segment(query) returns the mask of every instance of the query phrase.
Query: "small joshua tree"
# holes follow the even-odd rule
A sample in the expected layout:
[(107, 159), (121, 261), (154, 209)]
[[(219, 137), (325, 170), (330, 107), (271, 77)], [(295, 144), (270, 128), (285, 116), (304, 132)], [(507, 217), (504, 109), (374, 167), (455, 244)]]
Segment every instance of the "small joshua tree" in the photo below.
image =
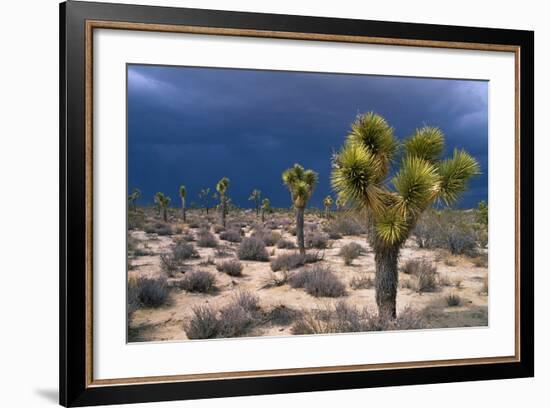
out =
[(167, 222), (167, 209), (171, 201), (170, 197), (165, 195), (161, 192), (157, 192), (155, 195), (155, 202), (157, 203), (159, 210), (162, 210), (162, 215), (164, 222)]
[(226, 225), (227, 203), (228, 204), (227, 190), (229, 186), (229, 180), (227, 177), (223, 177), (216, 185), (216, 189), (219, 195), (221, 215), (221, 221), (224, 228)]
[(182, 184), (179, 188), (179, 195), (181, 200), (182, 210), (182, 217), (184, 222), (186, 222), (186, 187), (183, 185)]
[(199, 200), (201, 201), (203, 209), (207, 210), (206, 211), (207, 216), (209, 212), (210, 188), (204, 188), (200, 190), (199, 195)]
[(270, 201), (268, 198), (264, 198), (262, 201), (261, 208), (261, 219), (263, 223), (265, 220), (265, 214), (269, 212), (270, 210)]
[(394, 136), (393, 130), (381, 116), (371, 112), (357, 117), (340, 152), (333, 157), (332, 186), (348, 205), (362, 212), (369, 226), (368, 240), (375, 253), (376, 275), (375, 280), (376, 300), (380, 317), (396, 318), (396, 299), (398, 279), (397, 267), (400, 250), (423, 212), (439, 199), (448, 204), (455, 202), (466, 188), (468, 180), (479, 172), (479, 166), (476, 160), (463, 150), (455, 150), (451, 158), (443, 160), (440, 157), (444, 149), (444, 135), (440, 129), (432, 127), (419, 128), (404, 142), (401, 166), (392, 179), (390, 184), (386, 181), (391, 164), (399, 150), (400, 143)]
[(296, 218), (296, 234), (298, 247), (301, 254), (305, 255), (304, 232), (304, 217), (305, 209), (310, 198), (317, 183), (318, 177), (316, 173), (312, 170), (305, 170), (300, 164), (295, 164), (294, 166), (284, 171), (282, 175), (283, 182), (289, 189), (293, 206), (295, 210)]
[(249, 200), (254, 202), (255, 207), (256, 211), (256, 215), (259, 216), (260, 205), (261, 201), (261, 191), (257, 189), (254, 189), (251, 194), (249, 198)]
[(336, 203), (337, 211), (339, 211), (343, 209), (346, 203), (345, 202), (344, 198), (340, 196), (338, 196), (336, 200)]
[(325, 209), (325, 218), (327, 218), (328, 219), (330, 215), (330, 211), (333, 204), (333, 200), (331, 196), (329, 195), (324, 198), (323, 202)]
[(133, 211), (136, 211), (136, 202), (141, 196), (141, 192), (138, 188), (134, 188), (131, 193), (128, 197), (128, 201), (129, 201), (132, 207)]

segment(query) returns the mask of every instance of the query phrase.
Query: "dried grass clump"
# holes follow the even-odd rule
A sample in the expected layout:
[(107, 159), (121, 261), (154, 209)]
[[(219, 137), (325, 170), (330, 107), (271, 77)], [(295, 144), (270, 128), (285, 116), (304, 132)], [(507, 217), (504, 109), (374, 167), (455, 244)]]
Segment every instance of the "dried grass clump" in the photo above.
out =
[(153, 222), (155, 223), (146, 224), (144, 228), (144, 231), (149, 234), (156, 234), (161, 236), (172, 235), (173, 233), (172, 227), (169, 224), (161, 222)]
[(350, 287), (353, 289), (370, 289), (375, 286), (374, 285), (374, 281), (370, 275), (365, 273), (364, 274), (360, 274), (356, 275), (351, 279), (350, 283)]
[(298, 253), (294, 253), (290, 254), (282, 254), (277, 257), (271, 261), (271, 267), (272, 271), (276, 272), (281, 270), (288, 271), (303, 266), (307, 264), (318, 262), (322, 259), (317, 254), (307, 253), (306, 255), (302, 255)]
[(218, 245), (218, 241), (215, 236), (215, 235), (211, 233), (208, 229), (200, 229), (197, 235), (197, 244), (201, 247), (212, 248), (216, 248)]
[(240, 245), (238, 251), (238, 258), (242, 260), (259, 261), (265, 262), (269, 260), (269, 257), (265, 247), (264, 241), (258, 238), (254, 237), (248, 237), (243, 240)]
[(208, 293), (214, 292), (216, 288), (215, 285), (216, 277), (210, 272), (197, 270), (199, 271), (193, 271), (186, 273), (183, 279), (178, 282), (178, 287), (189, 292)]
[(292, 241), (284, 239), (282, 239), (277, 242), (276, 247), (280, 249), (295, 249), (296, 247), (295, 243)]
[(152, 278), (140, 277), (138, 278), (130, 279), (128, 283), (128, 301), (129, 311), (133, 311), (140, 307), (150, 307), (155, 308), (163, 305), (167, 302), (169, 294), (169, 287), (166, 278)]
[(433, 264), (424, 259), (418, 260), (413, 259), (405, 262), (401, 269), (404, 273), (412, 275), (417, 278), (417, 286), (416, 288), (419, 293), (436, 291), (438, 287), (438, 278), (437, 267)]
[(329, 267), (321, 266), (314, 266), (302, 270), (292, 275), (289, 279), (289, 284), (294, 288), (302, 288), (311, 295), (317, 297), (337, 297), (344, 296), (346, 293), (345, 286), (331, 270)]
[(223, 262), (216, 264), (216, 268), (219, 272), (223, 272), (231, 276), (237, 277), (242, 275), (243, 266), (242, 263), (237, 260), (232, 259), (232, 260), (223, 261)]
[(359, 244), (355, 242), (351, 242), (341, 247), (339, 254), (344, 260), (345, 265), (351, 265), (353, 261), (360, 256), (365, 252), (364, 248)]
[(233, 229), (229, 229), (231, 230), (226, 230), (220, 233), (219, 236), (221, 240), (224, 240), (229, 242), (238, 243), (242, 241), (242, 237), (240, 232), (241, 231)]
[(419, 329), (426, 327), (425, 319), (419, 314), (411, 309), (406, 309), (399, 314), (396, 319), (384, 318), (372, 313), (367, 309), (360, 310), (356, 306), (350, 305), (343, 301), (339, 301), (334, 307), (330, 308), (307, 311), (303, 312), (300, 318), (296, 320), (291, 329), (292, 334), (317, 334), (374, 331), (403, 330)]

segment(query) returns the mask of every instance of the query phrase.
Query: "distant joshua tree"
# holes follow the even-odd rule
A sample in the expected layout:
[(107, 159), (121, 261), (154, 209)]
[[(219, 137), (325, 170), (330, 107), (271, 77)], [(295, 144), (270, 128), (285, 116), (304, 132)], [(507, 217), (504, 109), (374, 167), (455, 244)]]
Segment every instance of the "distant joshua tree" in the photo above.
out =
[(182, 184), (179, 188), (179, 195), (181, 200), (182, 210), (182, 214), (183, 222), (186, 222), (186, 187), (183, 185)]
[(440, 128), (424, 127), (416, 130), (404, 143), (404, 153), (401, 160), (401, 166), (391, 181), (391, 185), (386, 181), (392, 161), (396, 158), (400, 145), (387, 121), (377, 114), (371, 112), (357, 117), (340, 152), (333, 157), (332, 186), (348, 205), (364, 214), (369, 227), (368, 240), (375, 253), (376, 275), (375, 279), (376, 299), (379, 315), (389, 318), (396, 318), (396, 299), (398, 279), (398, 261), (400, 250), (422, 214), (427, 209), (437, 200), (441, 200), (447, 205), (456, 201), (462, 192), (466, 190), (468, 180), (479, 172), (479, 166), (476, 160), (463, 150), (455, 150), (451, 158), (444, 160), (440, 158), (444, 148), (444, 136)]
[(133, 211), (136, 211), (136, 202), (141, 196), (141, 192), (138, 188), (134, 188), (131, 193), (128, 197), (128, 201), (129, 201), (132, 207)]
[(269, 212), (271, 208), (270, 207), (270, 201), (268, 198), (264, 198), (262, 201), (261, 208), (261, 221), (264, 222), (265, 222), (265, 214)]
[(221, 215), (221, 219), (223, 227), (227, 226), (226, 225), (227, 206), (228, 202), (227, 192), (229, 185), (230, 180), (226, 177), (224, 177), (216, 184), (216, 189), (219, 195), (220, 203)]
[(330, 215), (330, 211), (333, 204), (333, 198), (329, 195), (324, 198), (323, 202), (325, 209), (325, 218), (327, 218), (328, 219)]
[(338, 196), (336, 200), (336, 206), (338, 211), (342, 210), (344, 208), (345, 204), (345, 200), (340, 196)]
[(484, 201), (480, 201), (478, 205), (477, 214), (477, 222), (484, 225), (488, 225), (488, 207), (486, 202)]
[(162, 210), (162, 215), (164, 222), (167, 222), (167, 209), (172, 199), (161, 192), (157, 192), (155, 195), (155, 202), (157, 203), (159, 210)]
[(290, 191), (292, 203), (294, 207), (296, 216), (296, 230), (297, 242), (301, 255), (305, 254), (304, 233), (304, 217), (305, 209), (310, 198), (317, 183), (318, 179), (317, 173), (312, 170), (305, 170), (300, 164), (295, 164), (294, 166), (284, 171), (282, 177), (284, 183)]
[(254, 202), (255, 207), (256, 211), (256, 215), (259, 216), (260, 205), (261, 201), (261, 191), (257, 189), (254, 189), (251, 194), (249, 198), (249, 200)]
[(200, 190), (199, 195), (199, 200), (201, 201), (203, 209), (207, 210), (206, 211), (207, 216), (209, 212), (210, 188), (204, 188)]

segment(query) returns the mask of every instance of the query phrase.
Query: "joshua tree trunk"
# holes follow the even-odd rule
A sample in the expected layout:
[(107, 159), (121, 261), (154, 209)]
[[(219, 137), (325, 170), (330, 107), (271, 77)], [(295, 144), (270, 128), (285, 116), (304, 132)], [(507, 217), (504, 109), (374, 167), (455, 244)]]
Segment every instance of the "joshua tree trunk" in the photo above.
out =
[(297, 242), (299, 249), (300, 254), (305, 255), (304, 231), (304, 215), (305, 207), (296, 207), (296, 232)]
[[(260, 213), (259, 208), (259, 204), (256, 204), (256, 214), (258, 217)], [(263, 217), (263, 212), (262, 215)], [(263, 222), (263, 219), (262, 220)]]
[(379, 315), (391, 319), (396, 318), (396, 299), (398, 279), (398, 268), (399, 246), (392, 246), (379, 249), (375, 251), (376, 274), (375, 278), (376, 294), (376, 302), (378, 307)]
[(265, 210), (262, 210), (261, 213), (261, 219), (262, 223), (265, 222)]
[(162, 210), (163, 212), (163, 218), (164, 222), (167, 222), (167, 208), (165, 207), (164, 206)]
[(186, 213), (185, 200), (182, 200), (182, 213), (183, 221), (186, 222)]
[(226, 202), (225, 198), (222, 198), (221, 212), (222, 224), (225, 229), (226, 226)]

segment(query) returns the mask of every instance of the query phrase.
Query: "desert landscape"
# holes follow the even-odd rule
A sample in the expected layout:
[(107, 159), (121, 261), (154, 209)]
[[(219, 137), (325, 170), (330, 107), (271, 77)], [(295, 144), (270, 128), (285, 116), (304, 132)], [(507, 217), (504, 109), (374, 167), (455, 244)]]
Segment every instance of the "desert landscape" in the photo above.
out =
[(397, 319), (378, 318), (375, 297), (375, 259), (367, 238), (368, 228), (360, 214), (344, 209), (311, 209), (306, 211), (304, 227), (306, 253), (302, 256), (297, 249), (294, 209), (228, 209), (225, 229), (220, 209), (187, 209), (185, 223), (181, 209), (167, 208), (165, 222), (161, 208), (132, 206), (129, 210), (128, 242), (128, 341), (133, 342), (256, 336), (296, 335), (378, 330), (393, 330), (486, 326), (488, 318), (487, 209), (483, 202), (478, 208), (470, 210), (428, 210), (404, 244), (400, 254), (397, 299)]

